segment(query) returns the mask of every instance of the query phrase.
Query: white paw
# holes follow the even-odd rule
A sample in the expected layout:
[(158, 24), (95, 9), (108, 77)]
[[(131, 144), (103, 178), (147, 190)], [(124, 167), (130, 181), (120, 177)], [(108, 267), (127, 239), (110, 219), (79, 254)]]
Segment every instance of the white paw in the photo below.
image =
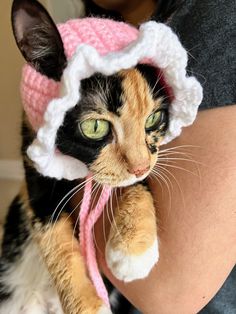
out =
[(102, 305), (99, 310), (97, 314), (112, 314), (111, 310), (105, 305)]
[(141, 279), (147, 277), (149, 273), (153, 267), (157, 262), (159, 258), (158, 241), (156, 239), (151, 247), (147, 249), (145, 253), (141, 255), (126, 255), (123, 251), (114, 250), (108, 243), (106, 247), (106, 260), (107, 264), (115, 277), (126, 282), (132, 281), (136, 279)]

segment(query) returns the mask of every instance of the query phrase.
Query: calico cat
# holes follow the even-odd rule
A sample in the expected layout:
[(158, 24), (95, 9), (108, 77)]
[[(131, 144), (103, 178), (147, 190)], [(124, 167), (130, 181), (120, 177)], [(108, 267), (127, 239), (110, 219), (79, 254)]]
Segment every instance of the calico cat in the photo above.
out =
[[(122, 196), (119, 200), (119, 210), (115, 210), (114, 217), (116, 228), (111, 228), (106, 249), (106, 258), (108, 266), (116, 277), (127, 282), (147, 275), (158, 259), (157, 228), (153, 200), (144, 179), (150, 174), (157, 161), (159, 146), (168, 126), (168, 110), (169, 100), (156, 75), (156, 68), (146, 64), (139, 64), (133, 68), (124, 70), (110, 76), (97, 73), (86, 79), (82, 80), (80, 88), (81, 98), (78, 104), (66, 113), (64, 120), (57, 133), (56, 144), (58, 150), (62, 153), (78, 159), (84, 163), (92, 173), (96, 182), (114, 187), (124, 187)], [(22, 151), (25, 173), (25, 181), (19, 194), (13, 201), (9, 209), (5, 224), (0, 263), (0, 314), (36, 314), (51, 313), (80, 314), (84, 313), (97, 314), (111, 313), (98, 297), (88, 277), (80, 251), (77, 234), (73, 232), (75, 222), (71, 215), (73, 208), (69, 202), (61, 209), (58, 205), (63, 197), (78, 185), (78, 181), (60, 180), (43, 176), (35, 169), (34, 165), (27, 155), (26, 151), (37, 135), (24, 113), (22, 125)], [(14, 0), (12, 11), (12, 19), (14, 34), (19, 48), (26, 60), (40, 73), (55, 81), (60, 81), (62, 74), (67, 62), (59, 32), (48, 13), (36, 0)], [(126, 313), (114, 308), (114, 313)]]

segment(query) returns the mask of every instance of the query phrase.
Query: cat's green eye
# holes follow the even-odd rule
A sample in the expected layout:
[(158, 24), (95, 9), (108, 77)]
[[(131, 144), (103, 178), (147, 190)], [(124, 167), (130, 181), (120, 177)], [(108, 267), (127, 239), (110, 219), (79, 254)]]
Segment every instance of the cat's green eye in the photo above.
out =
[(146, 131), (152, 131), (158, 129), (159, 126), (163, 124), (164, 121), (165, 123), (165, 111), (163, 110), (159, 110), (153, 113), (147, 118), (145, 126)]
[(91, 119), (87, 119), (80, 123), (80, 129), (83, 135), (88, 138), (94, 140), (101, 140), (108, 134), (110, 130), (110, 126), (109, 122), (105, 120)]

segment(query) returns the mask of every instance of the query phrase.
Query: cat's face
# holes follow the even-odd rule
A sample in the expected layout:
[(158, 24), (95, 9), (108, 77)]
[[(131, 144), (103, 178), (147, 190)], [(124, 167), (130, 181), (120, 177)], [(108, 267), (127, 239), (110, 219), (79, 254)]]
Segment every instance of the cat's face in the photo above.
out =
[(89, 78), (82, 81), (80, 89), (81, 99), (77, 105), (66, 115), (63, 126), (58, 131), (56, 144), (58, 149), (63, 153), (77, 158), (86, 164), (97, 182), (115, 187), (129, 185), (144, 179), (152, 170), (157, 160), (159, 146), (167, 128), (168, 122), (167, 100), (158, 78), (156, 71), (153, 67), (145, 65), (139, 65), (135, 68), (121, 71), (114, 75), (107, 77), (100, 74), (96, 74)]

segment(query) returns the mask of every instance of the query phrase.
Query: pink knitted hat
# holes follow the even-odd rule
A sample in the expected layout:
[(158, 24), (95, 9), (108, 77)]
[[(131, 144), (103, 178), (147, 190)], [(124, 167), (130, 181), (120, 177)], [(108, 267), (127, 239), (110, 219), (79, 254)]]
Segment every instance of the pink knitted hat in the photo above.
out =
[[(102, 56), (110, 52), (120, 50), (136, 39), (138, 34), (138, 30), (124, 23), (119, 23), (109, 20), (94, 18), (86, 18), (82, 19), (70, 20), (63, 24), (59, 24), (58, 27), (64, 46), (66, 56), (69, 61), (79, 45), (84, 43), (94, 47)], [(21, 93), (23, 101), (23, 105), (31, 124), (36, 131), (43, 124), (43, 117), (48, 104), (53, 99), (59, 97), (60, 89), (60, 83), (54, 81), (42, 75), (29, 65), (28, 64), (24, 66), (23, 71), (21, 89)]]
[(72, 180), (86, 176), (88, 171), (87, 166), (80, 161), (71, 157), (63, 155), (57, 151), (55, 145), (57, 130), (62, 124), (66, 112), (77, 104), (80, 98), (79, 87), (81, 80), (99, 72), (105, 75), (111, 75), (122, 69), (127, 69), (145, 61), (157, 67), (162, 72), (166, 86), (171, 89), (173, 97), (169, 111), (169, 127), (162, 144), (167, 143), (181, 133), (182, 127), (192, 124), (196, 116), (199, 105), (202, 99), (202, 89), (196, 78), (186, 76), (187, 53), (180, 43), (178, 38), (168, 26), (151, 21), (140, 26), (139, 30), (127, 24), (106, 19), (89, 18), (66, 21), (66, 23), (57, 25), (63, 42), (68, 64), (63, 73), (61, 82), (57, 82), (42, 75), (29, 65), (25, 65), (23, 69), (21, 92), (24, 107), (30, 122), (37, 133), (37, 137), (27, 152), (39, 172), (46, 176)]

